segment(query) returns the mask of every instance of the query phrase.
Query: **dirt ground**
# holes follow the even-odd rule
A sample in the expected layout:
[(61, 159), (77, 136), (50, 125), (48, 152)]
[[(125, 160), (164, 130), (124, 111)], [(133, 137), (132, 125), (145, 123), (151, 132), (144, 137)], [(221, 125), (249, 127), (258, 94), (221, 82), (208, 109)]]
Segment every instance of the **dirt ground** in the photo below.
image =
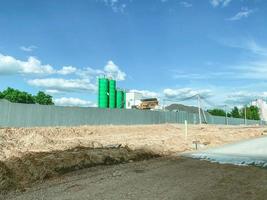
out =
[(217, 146), (235, 141), (256, 137), (267, 133), (267, 128), (258, 126), (252, 127), (231, 126), (193, 125), (188, 125), (188, 135), (185, 137), (185, 125), (171, 124), (163, 125), (129, 126), (93, 126), (71, 127), (37, 128), (0, 128), (0, 191), (16, 189), (23, 190), (28, 187), (33, 183), (58, 176), (66, 172), (104, 164), (115, 164), (140, 160), (160, 155), (165, 156), (176, 155), (180, 152), (195, 150), (195, 146), (192, 141), (198, 141), (200, 149)]
[(187, 158), (158, 158), (150, 160), (110, 166), (99, 166), (70, 173), (59, 178), (52, 179), (42, 184), (37, 185), (23, 193), (12, 193), (2, 198), (13, 200), (41, 200), (45, 199), (50, 200), (54, 199), (59, 200), (94, 200), (111, 199), (154, 200), (163, 200), (167, 199), (172, 200), (241, 200), (265, 200), (267, 197), (267, 170), (254, 167), (242, 167), (231, 165), (221, 165), (198, 160), (194, 160)]
[(171, 153), (181, 152), (194, 149), (193, 141), (199, 141), (202, 145), (199, 147), (208, 147), (215, 146), (253, 137), (258, 136), (263, 134), (267, 134), (267, 127), (246, 127), (236, 126), (188, 125), (188, 135), (186, 140), (185, 135), (184, 125), (172, 124), (167, 124), (163, 125), (126, 126), (91, 126), (73, 127), (69, 128), (65, 127), (45, 128), (0, 128), (0, 161), (3, 161), (12, 157), (20, 157), (29, 152), (48, 152), (56, 150), (60, 150), (60, 151), (74, 148), (78, 146), (97, 148), (116, 144), (120, 144), (123, 146), (127, 146), (131, 149), (149, 148), (159, 154), (169, 155)]

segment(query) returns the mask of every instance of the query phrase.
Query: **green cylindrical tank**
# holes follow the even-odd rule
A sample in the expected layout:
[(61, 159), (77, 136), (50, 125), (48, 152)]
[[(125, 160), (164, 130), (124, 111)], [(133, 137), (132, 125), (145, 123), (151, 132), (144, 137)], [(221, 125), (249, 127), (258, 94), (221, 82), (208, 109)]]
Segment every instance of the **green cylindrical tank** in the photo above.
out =
[(109, 108), (116, 108), (116, 81), (114, 80), (109, 80)]
[(106, 78), (99, 78), (98, 83), (98, 107), (101, 108), (108, 108), (108, 103), (109, 101), (108, 96), (109, 84), (109, 80)]
[(121, 90), (117, 90), (116, 95), (116, 108), (123, 108), (123, 91)]

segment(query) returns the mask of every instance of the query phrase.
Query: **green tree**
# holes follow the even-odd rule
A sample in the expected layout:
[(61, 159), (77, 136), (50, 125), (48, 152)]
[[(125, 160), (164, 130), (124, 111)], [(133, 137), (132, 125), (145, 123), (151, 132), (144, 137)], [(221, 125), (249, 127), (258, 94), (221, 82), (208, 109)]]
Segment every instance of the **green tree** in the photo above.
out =
[(236, 118), (241, 118), (239, 110), (237, 107), (234, 107), (231, 111), (230, 113), (231, 117)]
[(244, 118), (245, 116), (245, 108), (246, 110), (246, 117), (247, 119), (256, 120), (260, 120), (260, 116), (258, 107), (254, 106), (250, 106), (248, 107), (244, 107), (242, 108), (240, 114), (241, 112), (241, 117)]
[(39, 91), (36, 96), (34, 96), (26, 92), (22, 91), (12, 88), (8, 87), (7, 89), (2, 92), (0, 92), (0, 99), (5, 99), (11, 102), (15, 103), (19, 103), (34, 104), (36, 103), (44, 105), (53, 105), (52, 96), (48, 95), (43, 92)]
[(48, 95), (41, 91), (39, 91), (36, 96), (34, 96), (35, 103), (37, 103), (43, 105), (54, 105), (52, 98), (52, 96)]
[(259, 108), (255, 106), (250, 106), (251, 114), (251, 119), (258, 120), (260, 120), (260, 115)]
[(224, 110), (215, 108), (216, 109), (207, 110), (211, 115), (218, 116), (225, 116), (226, 114)]
[(31, 104), (35, 103), (34, 100), (33, 96), (30, 94), (26, 92), (24, 92), (8, 87), (7, 89), (2, 92), (2, 98), (7, 100), (11, 102), (18, 103), (22, 103)]

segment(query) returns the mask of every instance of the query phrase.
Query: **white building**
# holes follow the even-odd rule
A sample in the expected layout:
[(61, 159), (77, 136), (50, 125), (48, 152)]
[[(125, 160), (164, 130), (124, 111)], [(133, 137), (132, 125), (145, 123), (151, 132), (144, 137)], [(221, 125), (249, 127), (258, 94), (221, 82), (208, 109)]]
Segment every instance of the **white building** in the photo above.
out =
[(126, 107), (127, 109), (131, 109), (134, 106), (136, 106), (140, 104), (141, 102), (141, 100), (143, 97), (142, 93), (134, 92), (126, 92)]
[(260, 116), (261, 120), (267, 121), (267, 103), (262, 99), (258, 99), (256, 100), (251, 103), (251, 105), (256, 106), (259, 108)]

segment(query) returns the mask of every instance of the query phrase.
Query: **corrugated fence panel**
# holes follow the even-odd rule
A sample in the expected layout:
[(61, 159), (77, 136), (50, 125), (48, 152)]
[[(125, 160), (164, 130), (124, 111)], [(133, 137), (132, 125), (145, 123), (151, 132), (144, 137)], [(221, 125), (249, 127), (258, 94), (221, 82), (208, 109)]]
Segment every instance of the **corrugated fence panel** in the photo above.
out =
[[(90, 125), (103, 125), (107, 124), (120, 125), (149, 124), (176, 123), (184, 123), (185, 119), (189, 124), (198, 124), (198, 117), (197, 113), (161, 111), (139, 110), (115, 109), (83, 108), (81, 107), (68, 107), (52, 106), (29, 104), (23, 104), (11, 103), (5, 100), (0, 100), (0, 126), (5, 127), (16, 127), (61, 126)], [(226, 117), (213, 116), (209, 115), (206, 116), (208, 124), (226, 124)], [(227, 123), (231, 125), (237, 125), (244, 124), (244, 119), (227, 118)], [(247, 124), (251, 125), (258, 124), (266, 124), (266, 122), (253, 120), (247, 120)]]

